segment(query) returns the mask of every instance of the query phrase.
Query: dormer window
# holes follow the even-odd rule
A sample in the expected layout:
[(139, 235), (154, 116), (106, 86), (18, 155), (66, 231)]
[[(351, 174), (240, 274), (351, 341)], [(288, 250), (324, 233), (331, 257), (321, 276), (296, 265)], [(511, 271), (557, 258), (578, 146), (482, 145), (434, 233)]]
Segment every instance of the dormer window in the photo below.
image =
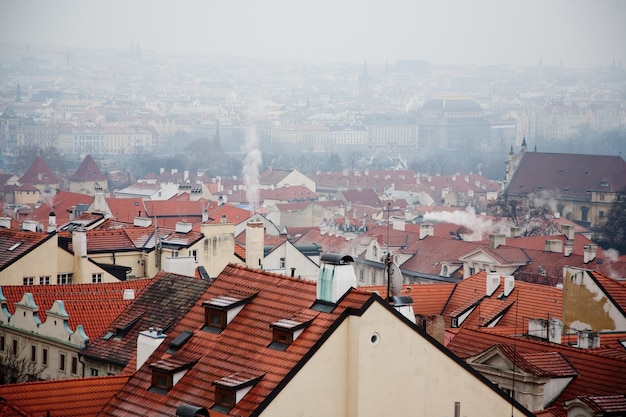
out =
[(205, 309), (205, 318), (202, 330), (214, 333), (220, 333), (234, 318), (243, 308), (249, 302), (256, 296), (256, 292), (252, 293), (233, 290), (226, 294), (218, 296), (208, 301), (204, 301), (203, 305)]
[(179, 356), (172, 356), (168, 358), (160, 360), (149, 365), (152, 372), (150, 391), (165, 394), (175, 386), (178, 381), (185, 375), (187, 371), (193, 367), (197, 361), (197, 359), (192, 359)]
[(262, 373), (247, 371), (241, 371), (212, 382), (215, 387), (215, 404), (212, 409), (221, 413), (228, 413), (253, 387), (257, 383), (263, 378), (264, 374)]
[(269, 347), (273, 349), (284, 351), (305, 329), (319, 313), (310, 311), (310, 313), (302, 312), (290, 318), (277, 321), (270, 324), (270, 328), (272, 329), (272, 341)]

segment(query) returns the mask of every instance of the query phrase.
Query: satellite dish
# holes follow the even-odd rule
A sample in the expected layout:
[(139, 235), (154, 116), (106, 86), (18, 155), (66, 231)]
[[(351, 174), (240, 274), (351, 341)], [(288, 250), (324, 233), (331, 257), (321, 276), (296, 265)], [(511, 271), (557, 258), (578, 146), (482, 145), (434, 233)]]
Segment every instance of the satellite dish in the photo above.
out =
[(398, 265), (393, 262), (389, 264), (388, 276), (389, 282), (389, 290), (391, 296), (398, 296), (401, 292), (403, 280), (402, 274)]

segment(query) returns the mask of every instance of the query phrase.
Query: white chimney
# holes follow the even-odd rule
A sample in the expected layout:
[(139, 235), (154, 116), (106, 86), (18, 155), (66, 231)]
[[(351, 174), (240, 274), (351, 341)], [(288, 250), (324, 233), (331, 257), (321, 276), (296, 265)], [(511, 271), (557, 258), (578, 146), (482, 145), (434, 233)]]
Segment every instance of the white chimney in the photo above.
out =
[(148, 227), (152, 225), (151, 219), (150, 218), (142, 217), (135, 217), (134, 220), (134, 226), (137, 227)]
[(584, 349), (598, 348), (600, 345), (600, 336), (598, 332), (587, 330), (581, 330), (578, 334), (578, 347)]
[(597, 250), (597, 246), (592, 244), (586, 244), (588, 245), (584, 245), (584, 263), (586, 264), (593, 261), (595, 259)]
[(125, 289), (123, 293), (123, 300), (131, 300), (135, 299), (135, 293), (133, 289)]
[(36, 232), (37, 230), (37, 228), (38, 222), (31, 220), (25, 220), (22, 224), (22, 230), (27, 231)]
[(188, 170), (184, 170), (183, 173), (183, 181), (187, 181), (189, 178), (189, 172)]
[(405, 231), (405, 218), (403, 217), (394, 217), (393, 220), (393, 229), (396, 230), (401, 231)]
[(504, 277), (504, 296), (509, 296), (512, 291), (514, 290), (515, 282), (514, 276), (510, 275)]
[(104, 192), (101, 188), (97, 190), (96, 189), (94, 197), (93, 210), (94, 212), (105, 213), (107, 212), (107, 206)]
[(83, 258), (87, 257), (87, 245), (86, 228), (78, 228), (72, 231), (72, 242), (74, 254), (76, 256)]
[(166, 335), (162, 333), (162, 329), (158, 329), (150, 328), (149, 330), (140, 332), (137, 341), (137, 359), (136, 370), (139, 370), (141, 367), (165, 339)]
[(574, 226), (572, 225), (562, 225), (562, 231), (565, 236), (568, 240), (574, 240)]
[(0, 217), (0, 227), (3, 227), (9, 229), (11, 228), (11, 218), (7, 217)]
[(528, 322), (528, 336), (534, 337), (542, 339), (548, 339), (548, 329), (549, 325), (548, 320), (541, 318), (530, 318)]
[(206, 223), (208, 220), (208, 212), (206, 208), (205, 208), (202, 213), (202, 223)]
[(521, 231), (520, 227), (514, 226), (510, 228), (510, 237), (513, 238), (517, 238), (521, 236)]
[(264, 226), (262, 222), (252, 221), (247, 223), (246, 234), (246, 264), (249, 268), (262, 269), (262, 261), (264, 257)]
[(566, 257), (570, 257), (568, 256), (572, 255), (574, 246), (574, 241), (572, 240), (567, 240), (564, 244), (564, 256)]
[(563, 243), (561, 240), (557, 239), (547, 239), (545, 242), (545, 252), (549, 252), (560, 253), (562, 252)]
[(489, 237), (489, 245), (490, 249), (495, 249), (500, 246), (506, 244), (506, 235), (502, 234), (490, 234)]
[(420, 240), (421, 240), (428, 236), (434, 236), (434, 224), (429, 222), (424, 222), (420, 224)]
[(556, 318), (550, 318), (549, 323), (548, 338), (549, 342), (556, 343), (560, 344), (561, 342), (563, 328), (564, 326), (562, 321)]
[(190, 232), (191, 231), (193, 226), (192, 223), (184, 222), (176, 222), (176, 232), (178, 233), (182, 233), (186, 234)]
[(487, 272), (486, 285), (486, 295), (489, 296), (493, 295), (494, 293), (498, 288), (500, 284), (500, 276), (498, 273), (490, 272), (488, 274)]
[(357, 288), (357, 280), (352, 263), (354, 260), (351, 256), (329, 253), (325, 253), (320, 258), (321, 264), (316, 288), (317, 300), (328, 302), (334, 304), (351, 288)]

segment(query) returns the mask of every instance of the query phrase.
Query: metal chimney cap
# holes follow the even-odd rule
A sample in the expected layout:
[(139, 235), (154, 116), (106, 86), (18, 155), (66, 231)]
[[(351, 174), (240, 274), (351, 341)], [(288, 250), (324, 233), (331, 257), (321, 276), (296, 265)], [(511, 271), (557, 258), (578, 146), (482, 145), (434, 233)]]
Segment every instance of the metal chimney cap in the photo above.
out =
[(325, 253), (321, 256), (320, 260), (326, 263), (331, 264), (342, 265), (346, 265), (354, 262), (353, 257), (349, 255), (345, 255), (330, 253)]

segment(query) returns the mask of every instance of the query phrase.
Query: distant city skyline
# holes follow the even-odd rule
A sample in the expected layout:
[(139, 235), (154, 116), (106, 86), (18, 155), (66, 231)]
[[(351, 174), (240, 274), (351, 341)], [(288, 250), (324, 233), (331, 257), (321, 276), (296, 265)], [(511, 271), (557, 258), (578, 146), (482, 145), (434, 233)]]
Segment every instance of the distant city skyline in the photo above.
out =
[(146, 0), (131, 1), (37, 0), (0, 0), (0, 43), (17, 43), (38, 46), (82, 47), (123, 50), (138, 42), (145, 51), (213, 54), (274, 59), (294, 59), (317, 63), (342, 62), (394, 63), (399, 59), (420, 59), (435, 65), (509, 65), (587, 67), (619, 64), (626, 60), (626, 2), (618, 0), (550, 0), (498, 1), (480, 0), (402, 1), (398, 0), (378, 1), (365, 0), (300, 2), (287, 0), (237, 1), (187, 0), (180, 1)]

